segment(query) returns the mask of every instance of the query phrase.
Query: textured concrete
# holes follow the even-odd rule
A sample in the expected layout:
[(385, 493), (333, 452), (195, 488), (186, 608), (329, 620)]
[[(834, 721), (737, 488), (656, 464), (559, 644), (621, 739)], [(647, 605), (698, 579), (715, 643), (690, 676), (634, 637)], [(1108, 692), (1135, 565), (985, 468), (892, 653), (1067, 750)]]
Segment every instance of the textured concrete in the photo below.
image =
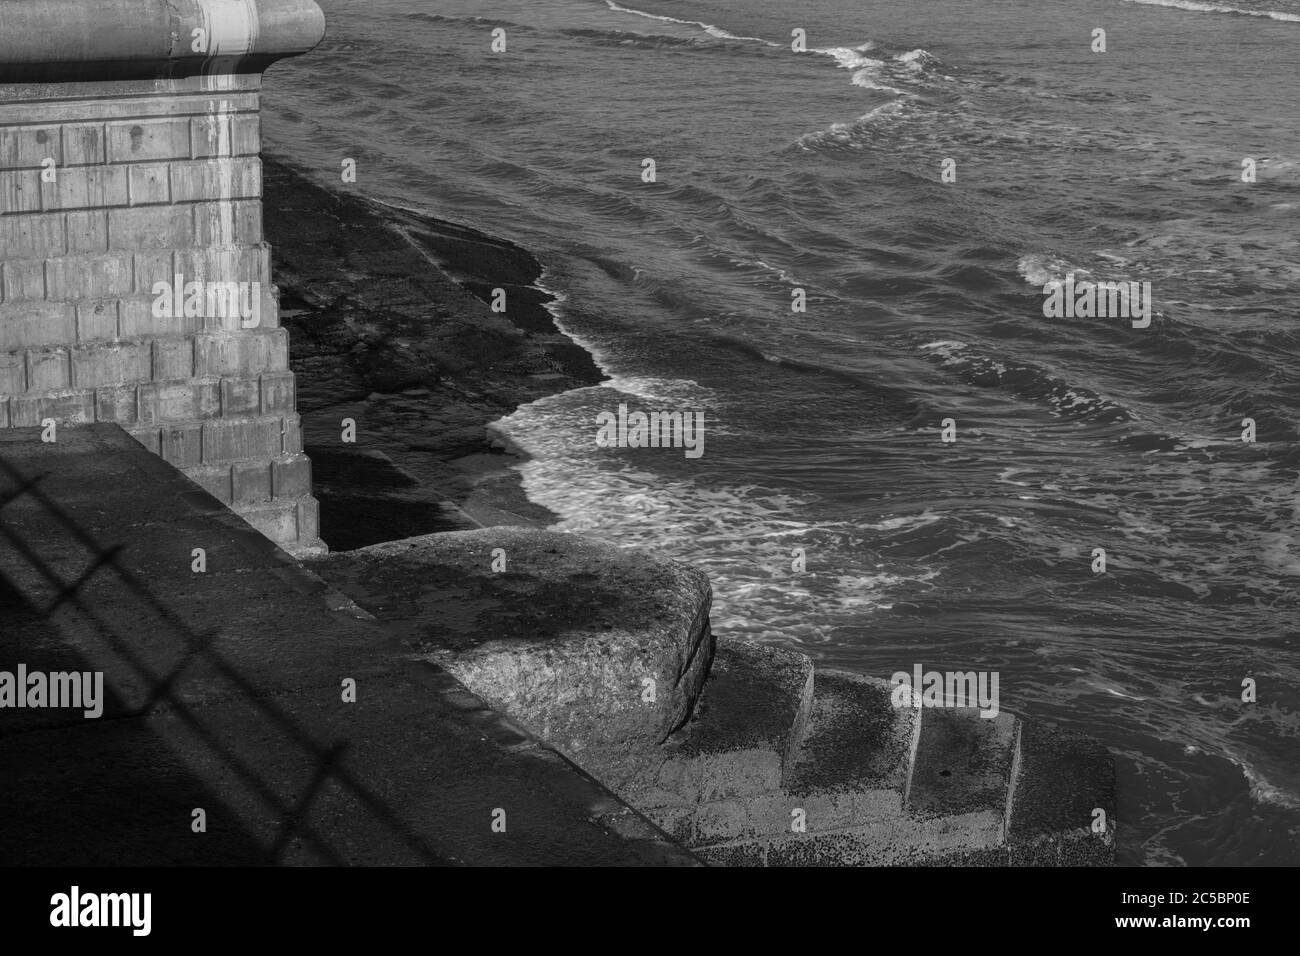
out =
[(919, 738), (921, 714), (915, 708), (894, 708), (888, 682), (852, 673), (816, 669), (811, 726), (785, 785), (793, 793), (799, 795), (838, 790), (851, 791), (887, 789), (903, 792), (907, 782), (907, 769)]
[(1017, 722), (1013, 715), (1003, 712), (992, 718), (982, 718), (976, 709), (925, 708), (920, 711), (921, 731), (908, 789), (907, 805), (914, 813), (929, 815), (987, 812), (1000, 820), (1006, 813)]
[[(812, 700), (795, 756), (777, 776), (779, 744), (769, 745), (763, 754), (732, 745), (753, 767), (739, 792), (699, 786), (695, 803), (665, 789), (633, 789), (626, 795), (662, 828), (713, 865), (741, 866), (993, 866), (1110, 865), (1114, 858), (1114, 834), (1094, 835), (1078, 824), (1084, 803), (1113, 807), (1113, 775), (1109, 756), (1095, 741), (1063, 734), (1005, 713), (989, 720), (968, 709), (893, 707), (889, 681), (836, 671), (814, 671)], [(717, 738), (728, 739), (731, 728), (779, 699), (795, 676), (810, 672), (806, 658), (786, 652), (785, 668), (751, 668), (744, 692), (715, 695), (712, 675), (688, 732), (706, 737), (715, 732), (708, 724), (718, 720)], [(735, 779), (735, 767), (725, 746), (694, 779)], [(736, 651), (752, 654), (745, 646), (719, 642), (717, 661), (722, 664)], [(1016, 820), (1015, 838), (1009, 835), (1007, 819)]]
[(800, 744), (812, 697), (812, 665), (804, 655), (769, 647), (738, 642), (719, 642), (707, 685), (693, 719), (662, 750), (663, 762), (655, 774), (631, 785), (639, 805), (689, 804), (763, 795), (779, 789), (784, 774)]
[[(15, 864), (692, 864), (694, 859), (582, 771), (469, 692), (444, 670), (412, 657), (408, 647), (114, 425), (59, 429), (57, 443), (41, 443), (39, 428), (0, 431), (0, 663), (0, 670), (102, 670), (108, 702), (98, 721), (69, 710), (0, 709), (0, 863)], [(195, 808), (206, 810), (207, 833), (190, 828)], [(195, 573), (190, 553), (205, 548), (207, 571)], [(343, 700), (343, 679), (356, 681), (355, 703)], [(492, 830), (496, 809), (504, 811), (505, 832)]]
[[(1116, 826), (1115, 771), (1112, 757), (1098, 741), (1083, 735), (1066, 732), (1047, 723), (1023, 722), (1018, 735), (1013, 797), (1008, 806), (1008, 840), (1028, 846), (1045, 842), (1053, 847), (1061, 864), (1093, 865), (1098, 859), (1113, 858)], [(1104, 811), (1106, 824), (1105, 832), (1093, 832), (1098, 810)]]
[(335, 554), (310, 563), (317, 572), (404, 638), (423, 656), (449, 670), (481, 696), (617, 788), (644, 769), (636, 762), (686, 721), (699, 694), (714, 650), (708, 615), (711, 593), (706, 576), (692, 568), (576, 536), (523, 528), (497, 527), (424, 536)]

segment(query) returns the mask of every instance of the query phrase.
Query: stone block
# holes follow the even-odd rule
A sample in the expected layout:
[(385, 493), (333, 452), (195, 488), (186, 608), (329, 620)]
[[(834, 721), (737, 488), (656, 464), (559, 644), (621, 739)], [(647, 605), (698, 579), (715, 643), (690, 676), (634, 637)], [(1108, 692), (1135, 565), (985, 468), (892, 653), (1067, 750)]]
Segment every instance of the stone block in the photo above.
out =
[(301, 423), (300, 417), (296, 415), (287, 415), (282, 420), (282, 453), (288, 456), (301, 454), (303, 449)]
[(0, 216), (0, 260), (21, 259), (40, 259), (62, 255), (65, 250), (65, 240), (63, 215), (58, 213), (28, 214)]
[(139, 419), (137, 385), (125, 385), (95, 389), (95, 417), (98, 422), (113, 422), (123, 426), (136, 425)]
[(134, 255), (133, 273), (134, 277), (134, 291), (141, 295), (149, 294), (151, 303), (156, 296), (153, 290), (156, 283), (165, 282), (170, 286), (174, 281), (175, 273), (174, 253), (170, 251), (136, 251)]
[(262, 243), (263, 239), (261, 202), (254, 200), (203, 201), (189, 206), (194, 212), (194, 240), (192, 244), (196, 246), (232, 246), (255, 245)]
[(41, 184), (39, 170), (0, 170), (0, 215), (41, 211)]
[(24, 393), (26, 389), (26, 368), (25, 351), (12, 351), (0, 352), (0, 394), (5, 396)]
[(673, 802), (694, 803), (765, 794), (780, 789), (786, 768), (792, 765), (801, 741), (812, 702), (813, 666), (806, 656), (790, 651), (739, 642), (717, 642), (717, 653), (692, 720), (662, 748), (666, 758), (653, 780), (643, 779), (641, 785), (651, 784), (662, 798), (673, 794)]
[(155, 455), (160, 455), (160, 428), (134, 428), (128, 430), (128, 434), (150, 452)]
[(202, 464), (202, 425), (184, 425), (164, 426), (161, 431), (161, 456), (172, 465), (183, 468), (193, 467)]
[(30, 392), (43, 392), (68, 389), (71, 385), (68, 349), (63, 347), (31, 349), (27, 351), (28, 376), (28, 388)]
[(205, 332), (195, 336), (196, 374), (203, 376), (255, 377), (266, 371), (278, 371), (287, 368), (287, 336), (282, 329), (261, 330), (261, 329), (234, 332)]
[(259, 381), (255, 378), (225, 378), (221, 380), (222, 400), (222, 415), (229, 417), (235, 416), (244, 417), (257, 415), (260, 411), (260, 390)]
[(38, 177), (41, 201), (45, 210), (74, 210), (99, 209), (126, 204), (128, 198), (127, 171), (123, 167), (100, 166), (72, 166), (59, 169), (54, 182), (46, 182)]
[(118, 300), (88, 300), (77, 303), (75, 307), (76, 327), (76, 338), (79, 343), (102, 340), (112, 340), (118, 338)]
[(6, 304), (27, 300), (41, 300), (46, 298), (46, 260), (12, 260), (3, 262), (3, 277), (4, 299)]
[(305, 455), (295, 455), (291, 457), (278, 459), (272, 462), (272, 493), (275, 498), (293, 498), (311, 494), (311, 462)]
[(185, 469), (185, 474), (220, 502), (228, 506), (232, 504), (233, 499), (231, 465), (218, 465), (216, 466), (202, 466)]
[(178, 162), (171, 164), (173, 202), (192, 202), (216, 199), (257, 199), (261, 197), (261, 165), (259, 157), (239, 157), (235, 158)]
[(291, 543), (299, 540), (298, 513), (297, 503), (291, 501), (254, 506), (242, 506), (236, 508), (236, 513), (266, 537), (276, 542)]
[(60, 424), (88, 424), (94, 422), (94, 391), (89, 389), (72, 389), (56, 392), (12, 397), (10, 406), (12, 427), (38, 427), (44, 419), (51, 418)]
[(103, 123), (70, 123), (62, 126), (63, 163), (69, 166), (82, 165), (101, 165), (106, 163), (106, 142)]
[(191, 137), (193, 158), (203, 158), (256, 155), (260, 154), (260, 121), (257, 113), (226, 113), (191, 117)]
[(284, 414), (296, 411), (295, 386), (295, 378), (293, 372), (279, 372), (277, 373), (265, 373), (260, 377), (261, 393), (261, 411), (266, 414), (275, 413)]
[(279, 419), (251, 419), (247, 420), (217, 420), (203, 423), (203, 463), (211, 463), (257, 459), (271, 459), (281, 456), (281, 427)]
[(195, 376), (194, 339), (188, 338), (165, 338), (155, 339), (152, 343), (152, 378), (156, 381), (166, 381), (178, 379), (188, 379)]
[(188, 117), (179, 116), (160, 119), (132, 120), (106, 123), (108, 158), (109, 163), (146, 162), (176, 159), (190, 159), (190, 123)]
[(73, 380), (78, 387), (96, 387), (149, 381), (151, 373), (151, 357), (148, 343), (138, 342), (122, 342), (118, 343), (100, 343), (74, 348), (72, 358)]
[(0, 306), (0, 351), (51, 345), (71, 345), (75, 336), (75, 318), (73, 305), (62, 302), (34, 302), (27, 301)]
[(257, 504), (270, 501), (272, 497), (272, 473), (271, 464), (266, 461), (235, 461), (231, 467), (233, 486), (233, 501), (237, 504)]
[(169, 167), (163, 163), (156, 165), (135, 165), (125, 168), (129, 170), (129, 199), (131, 206), (167, 203), (173, 201), (169, 181)]
[(143, 424), (164, 424), (168, 422), (194, 422), (216, 417), (220, 414), (219, 381), (210, 379), (206, 380), (185, 379), (177, 381), (148, 383), (139, 386), (140, 419)]
[(133, 261), (131, 253), (112, 253), (104, 255), (83, 255), (49, 259), (46, 264), (47, 298), (54, 300), (108, 298), (129, 295), (133, 290)]
[(108, 243), (112, 250), (137, 250), (174, 249), (190, 245), (194, 242), (192, 206), (172, 205), (159, 208), (150, 206), (117, 208), (108, 211)]
[(7, 170), (41, 166), (46, 159), (53, 159), (55, 164), (62, 166), (61, 129), (56, 125), (0, 128), (0, 169)]
[(66, 212), (67, 251), (72, 254), (83, 253), (102, 253), (108, 251), (108, 228), (109, 212), (105, 210), (80, 210)]

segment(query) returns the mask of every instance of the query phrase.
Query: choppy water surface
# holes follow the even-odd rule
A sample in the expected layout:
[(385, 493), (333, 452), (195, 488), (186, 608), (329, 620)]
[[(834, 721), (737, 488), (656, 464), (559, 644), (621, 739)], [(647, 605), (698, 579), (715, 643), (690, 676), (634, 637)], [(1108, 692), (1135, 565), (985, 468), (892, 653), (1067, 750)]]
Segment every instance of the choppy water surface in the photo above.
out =
[[(267, 145), (335, 183), (343, 156), (358, 160), (358, 190), (514, 238), (546, 261), (564, 327), (597, 355), (612, 381), (529, 405), (501, 425), (535, 456), (523, 469), (528, 493), (563, 517), (560, 526), (695, 562), (713, 576), (718, 633), (779, 643), (880, 676), (913, 666), (1000, 670), (1002, 706), (1100, 736), (1119, 757), (1123, 854), (1128, 863), (1300, 863), (1300, 665), (1297, 424), (1300, 420), (1300, 259), (1299, 2), (1154, 0), (810, 1), (794, 9), (761, 1), (577, 0), (324, 0), (331, 34), (318, 52), (272, 70), (265, 91)], [(1042, 285), (1072, 272), (1082, 279), (1151, 282), (1155, 314), (1147, 330), (1120, 319), (1044, 319)], [(705, 411), (705, 454), (595, 446), (596, 414), (629, 408)], [(1242, 678), (1258, 681), (1258, 704), (1240, 703)], [(1257, 183), (1240, 183), (1242, 158), (1256, 159)], [(807, 31), (809, 52), (790, 52), (793, 28)], [(489, 51), (493, 28), (506, 29), (507, 53)], [(1107, 53), (1089, 50), (1094, 27), (1107, 30)], [(956, 420), (958, 441), (940, 442), (941, 419)], [(1091, 573), (1095, 547), (1107, 549), (1108, 572)], [(1244, 417), (1256, 420), (1257, 443), (1240, 441)], [(793, 548), (805, 549), (807, 572), (791, 573)], [(794, 288), (806, 289), (807, 312), (790, 311)], [(641, 182), (644, 158), (656, 160), (657, 183)], [(951, 157), (958, 181), (940, 180)]]

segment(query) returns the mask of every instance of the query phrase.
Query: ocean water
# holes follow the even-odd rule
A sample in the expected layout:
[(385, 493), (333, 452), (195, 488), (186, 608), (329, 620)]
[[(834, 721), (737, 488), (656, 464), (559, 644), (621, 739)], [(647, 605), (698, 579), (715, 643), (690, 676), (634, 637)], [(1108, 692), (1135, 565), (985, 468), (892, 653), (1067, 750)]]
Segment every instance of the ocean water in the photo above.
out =
[[(560, 324), (596, 355), (611, 381), (528, 405), (499, 425), (534, 456), (521, 468), (527, 492), (573, 529), (696, 563), (713, 577), (717, 633), (798, 648), (820, 661), (886, 677), (897, 669), (998, 670), (1002, 707), (1098, 736), (1118, 758), (1122, 862), (1169, 864), (1300, 864), (1300, 449), (1300, 123), (1300, 0), (881, 0), (808, 0), (795, 6), (758, 0), (323, 0), (330, 34), (317, 52), (269, 71), (264, 99), (265, 145), (337, 185), (343, 157), (358, 161), (357, 190), (515, 239), (544, 261)], [(1072, 272), (1080, 278), (1151, 283), (1155, 315), (1145, 330), (1118, 318), (1043, 318), (1043, 284)], [(705, 413), (705, 450), (597, 447), (596, 414), (628, 408)], [(808, 52), (791, 52), (792, 29), (806, 30)], [(1256, 160), (1257, 182), (1240, 182), (1244, 157)], [(1257, 442), (1241, 441), (1243, 418), (1256, 420)], [(1106, 549), (1107, 571), (1093, 574), (1093, 548)], [(1256, 681), (1258, 701), (1242, 702), (1242, 679)], [(1089, 49), (1096, 27), (1106, 30), (1107, 52)], [(489, 50), (495, 27), (505, 29), (506, 52)], [(793, 289), (805, 289), (807, 311), (791, 311)], [(656, 182), (642, 182), (643, 159), (656, 161)], [(956, 421), (956, 442), (940, 440), (945, 418)], [(943, 160), (955, 160), (956, 182), (943, 182)]]

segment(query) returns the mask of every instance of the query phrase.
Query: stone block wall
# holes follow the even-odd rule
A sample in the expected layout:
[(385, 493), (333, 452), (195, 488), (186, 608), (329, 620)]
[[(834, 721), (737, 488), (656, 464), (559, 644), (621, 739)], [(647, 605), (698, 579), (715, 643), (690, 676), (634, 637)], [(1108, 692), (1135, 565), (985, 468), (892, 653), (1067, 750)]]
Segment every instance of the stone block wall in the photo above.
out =
[[(271, 280), (270, 251), (262, 236), (259, 98), (262, 68), (275, 57), (303, 51), (318, 41), (324, 23), (311, 0), (190, 0), (171, 5), (170, 20), (155, 0), (114, 0), (114, 15), (139, 21), (140, 33), (120, 36), (110, 64), (98, 60), (93, 29), (105, 10), (94, 0), (62, 0), (64, 22), (42, 23), (49, 10), (20, 1), (0, 5), (0, 427), (35, 426), (50, 418), (60, 423), (116, 422), (290, 552), (321, 552), (309, 462), (303, 453), (285, 330), (278, 326), (278, 293)], [(218, 47), (196, 56), (185, 41), (198, 28)], [(308, 22), (286, 31), (295, 16)], [(273, 29), (258, 29), (259, 13)], [(55, 29), (43, 39), (31, 31)], [(30, 19), (14, 18), (25, 7)]]

